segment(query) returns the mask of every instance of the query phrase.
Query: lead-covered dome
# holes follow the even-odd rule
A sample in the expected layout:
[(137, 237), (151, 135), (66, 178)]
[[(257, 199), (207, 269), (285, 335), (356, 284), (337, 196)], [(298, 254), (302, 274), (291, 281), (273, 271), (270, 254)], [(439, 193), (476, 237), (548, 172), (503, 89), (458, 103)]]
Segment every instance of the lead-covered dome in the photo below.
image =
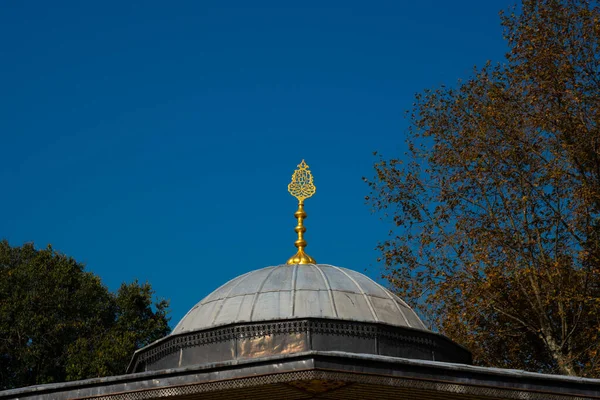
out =
[(429, 331), (411, 308), (401, 299), (363, 274), (347, 269), (325, 264), (285, 264), (252, 271), (227, 282), (198, 303), (184, 316), (171, 334), (135, 352), (127, 371), (135, 372), (256, 359), (264, 360), (315, 351), (328, 351), (367, 354), (462, 363), (471, 363), (471, 356), (468, 351), (442, 335)]
[(311, 318), (322, 318), (351, 321), (378, 323), (420, 329), (426, 329), (422, 322), (411, 308), (401, 299), (363, 274), (347, 269), (325, 264), (306, 264), (304, 265), (285, 265), (273, 266), (249, 272), (224, 284), (194, 306), (184, 317), (175, 328), (172, 334), (201, 330), (234, 323)]

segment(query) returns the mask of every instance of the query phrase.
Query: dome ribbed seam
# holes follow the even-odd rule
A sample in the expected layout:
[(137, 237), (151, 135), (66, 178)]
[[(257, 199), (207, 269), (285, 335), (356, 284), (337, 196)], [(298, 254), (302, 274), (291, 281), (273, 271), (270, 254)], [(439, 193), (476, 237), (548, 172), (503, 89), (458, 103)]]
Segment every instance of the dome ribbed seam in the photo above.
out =
[[(230, 299), (229, 294), (243, 281), (252, 273), (250, 272), (248, 273), (243, 275), (231, 288), (227, 293), (227, 294), (222, 297), (222, 300), (220, 305), (211, 322), (211, 326), (213, 326), (219, 315), (222, 309), (225, 302), (229, 299)], [(238, 313), (239, 315), (239, 311), (238, 309)]]
[(250, 316), (249, 320), (252, 321), (253, 316), (256, 305), (256, 303), (257, 299), (263, 288), (269, 278), (277, 268), (282, 268), (280, 267), (273, 267), (273, 268), (267, 275), (255, 293), (254, 296), (251, 309)]
[(320, 265), (313, 264), (309, 264), (310, 266), (315, 268), (320, 274), (326, 286), (329, 297), (332, 307), (334, 313), (336, 318), (339, 317), (333, 296), (333, 292), (330, 285), (329, 281), (323, 270), (318, 266)]
[[(175, 333), (179, 333), (177, 331), (179, 327), (195, 309), (199, 309), (204, 299), (203, 299), (197, 303), (189, 310), (175, 327), (172, 332), (171, 334)], [(242, 280), (252, 273), (252, 271), (250, 271), (238, 277), (232, 279), (228, 281), (222, 285), (212, 292), (211, 293), (211, 294), (216, 292), (231, 282), (235, 280)], [(234, 286), (237, 286), (237, 282), (236, 285)], [(185, 328), (184, 326), (182, 329)]]
[(292, 279), (292, 283), (291, 304), (291, 317), (294, 317), (295, 315), (296, 296), (297, 278), (299, 266), (297, 264), (293, 266)]
[(394, 297), (390, 294), (388, 290), (384, 288), (380, 285), (373, 281), (372, 281), (374, 284), (382, 288), (384, 292), (390, 299), (396, 307), (404, 320), (407, 326), (411, 327), (411, 325), (406, 316), (404, 312)]
[[(242, 300), (242, 304), (241, 302), (240, 305), (237, 310), (236, 317), (235, 315), (234, 321), (239, 321), (239, 316), (242, 306), (243, 302), (243, 298)], [(249, 294), (247, 293), (244, 294), (240, 296), (244, 297)], [(252, 275), (258, 271), (252, 271), (251, 273)], [(278, 267), (272, 267), (274, 269)], [(269, 274), (270, 276), (270, 273)]]
[(356, 286), (365, 299), (374, 319), (378, 322), (380, 321), (374, 308), (369, 296), (366, 294), (362, 288), (355, 279), (350, 276), (350, 275), (340, 268), (335, 266), (330, 265), (330, 267), (334, 268), (342, 273), (352, 281)]

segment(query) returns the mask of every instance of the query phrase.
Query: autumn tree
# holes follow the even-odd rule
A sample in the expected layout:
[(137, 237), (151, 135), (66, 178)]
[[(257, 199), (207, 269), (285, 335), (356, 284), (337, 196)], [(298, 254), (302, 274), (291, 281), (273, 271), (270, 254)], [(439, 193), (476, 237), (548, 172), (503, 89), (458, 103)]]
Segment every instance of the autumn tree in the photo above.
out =
[(153, 302), (153, 292), (150, 285), (136, 282), (122, 285), (116, 293), (111, 293), (94, 274), (85, 271), (83, 264), (50, 248), (37, 250), (32, 244), (26, 244), (21, 247), (11, 247), (7, 241), (0, 241), (0, 390), (24, 386), (111, 375), (123, 374), (134, 351), (169, 333), (168, 318), (168, 304), (165, 300)]
[(418, 95), (409, 116), (408, 151), (403, 157), (378, 158), (375, 178), (367, 180), (372, 190), (368, 202), (395, 222), (389, 238), (379, 245), (386, 268), (385, 277), (399, 294), (411, 300), (434, 328), (470, 349), (479, 365), (596, 377), (600, 376), (600, 87), (600, 11), (596, 5), (582, 0), (524, 0), (518, 12), (500, 13), (509, 50), (504, 62), (476, 69), (471, 78), (454, 86), (428, 90)]

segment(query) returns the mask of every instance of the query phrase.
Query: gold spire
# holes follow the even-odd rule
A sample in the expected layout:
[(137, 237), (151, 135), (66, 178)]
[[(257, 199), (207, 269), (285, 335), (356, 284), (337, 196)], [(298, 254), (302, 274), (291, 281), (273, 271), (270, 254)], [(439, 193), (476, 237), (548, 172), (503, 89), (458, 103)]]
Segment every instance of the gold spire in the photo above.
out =
[(313, 177), (307, 165), (303, 159), (293, 174), (291, 183), (288, 186), (288, 190), (291, 195), (298, 199), (298, 209), (294, 215), (297, 218), (298, 224), (295, 229), (299, 238), (295, 241), (295, 245), (298, 249), (297, 253), (287, 261), (287, 264), (316, 264), (315, 260), (304, 252), (304, 248), (308, 245), (302, 236), (306, 230), (302, 222), (307, 216), (304, 210), (304, 200), (314, 195), (317, 190), (313, 182)]

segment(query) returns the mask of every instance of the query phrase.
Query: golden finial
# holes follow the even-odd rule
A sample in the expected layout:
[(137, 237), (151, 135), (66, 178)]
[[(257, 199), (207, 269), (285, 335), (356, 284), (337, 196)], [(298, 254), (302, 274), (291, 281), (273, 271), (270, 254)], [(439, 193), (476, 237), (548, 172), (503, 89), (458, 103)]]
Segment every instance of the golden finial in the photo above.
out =
[(294, 231), (298, 234), (298, 238), (295, 242), (295, 245), (298, 249), (297, 253), (287, 261), (287, 264), (316, 264), (315, 260), (304, 252), (304, 248), (308, 245), (302, 236), (306, 230), (302, 222), (307, 216), (304, 210), (304, 200), (314, 195), (317, 190), (313, 182), (313, 177), (307, 165), (303, 159), (293, 174), (291, 183), (288, 186), (288, 190), (291, 195), (298, 199), (298, 209), (294, 215), (297, 219), (298, 223)]

